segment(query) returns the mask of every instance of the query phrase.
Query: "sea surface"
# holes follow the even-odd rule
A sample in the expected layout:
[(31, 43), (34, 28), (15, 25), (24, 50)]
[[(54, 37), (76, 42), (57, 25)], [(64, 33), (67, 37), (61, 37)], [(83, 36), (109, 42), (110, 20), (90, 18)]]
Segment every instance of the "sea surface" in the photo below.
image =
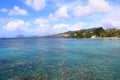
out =
[(14, 77), (17, 76), (26, 76), (24, 77), (38, 76), (42, 77), (45, 80), (120, 80), (120, 39), (83, 39), (63, 38), (34, 38), (26, 39), (28, 38), (24, 39), (0, 39), (0, 80), (9, 80)]

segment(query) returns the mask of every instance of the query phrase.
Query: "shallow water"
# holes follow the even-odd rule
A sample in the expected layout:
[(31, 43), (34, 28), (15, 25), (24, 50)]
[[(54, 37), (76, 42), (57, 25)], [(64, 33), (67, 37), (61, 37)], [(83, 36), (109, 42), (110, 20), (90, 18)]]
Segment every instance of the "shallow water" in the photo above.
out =
[(6, 80), (10, 79), (15, 76), (40, 76), (45, 80), (120, 80), (120, 40), (114, 39), (115, 40), (105, 39), (70, 39), (64, 38), (32, 38), (30, 39), (0, 39), (0, 80)]

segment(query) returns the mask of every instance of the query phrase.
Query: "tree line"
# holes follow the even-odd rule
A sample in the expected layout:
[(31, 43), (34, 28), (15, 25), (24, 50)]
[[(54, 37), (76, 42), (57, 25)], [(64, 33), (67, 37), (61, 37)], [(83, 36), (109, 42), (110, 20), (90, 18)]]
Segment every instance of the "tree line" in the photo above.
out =
[(94, 28), (82, 30), (77, 31), (70, 33), (71, 34), (67, 37), (72, 38), (91, 38), (92, 36), (97, 37), (102, 37), (100, 38), (105, 37), (119, 37), (120, 39), (120, 29), (113, 28), (109, 29), (105, 29), (102, 27), (97, 27), (99, 28)]

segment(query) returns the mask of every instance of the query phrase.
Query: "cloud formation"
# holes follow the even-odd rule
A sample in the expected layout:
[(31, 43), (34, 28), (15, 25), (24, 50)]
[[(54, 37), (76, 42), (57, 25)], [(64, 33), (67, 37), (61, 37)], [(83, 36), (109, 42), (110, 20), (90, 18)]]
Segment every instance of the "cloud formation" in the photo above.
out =
[(54, 14), (50, 13), (49, 15), (49, 19), (53, 21), (56, 21), (60, 19), (69, 18), (69, 13), (68, 15), (67, 7), (64, 6), (62, 7), (57, 10), (56, 10)]
[(27, 31), (30, 25), (29, 23), (19, 19), (14, 19), (16, 20), (9, 21), (3, 28), (4, 30), (14, 32), (18, 32)]
[(90, 15), (98, 13), (98, 14), (101, 13), (107, 13), (111, 11), (112, 10), (112, 6), (105, 0), (89, 0), (88, 4), (84, 6), (79, 5), (75, 7), (74, 11), (74, 15), (77, 17), (81, 17)]
[(21, 9), (17, 6), (14, 6), (13, 9), (9, 10), (9, 15), (24, 15), (22, 16), (28, 15), (27, 11), (23, 9)]
[(107, 15), (102, 21), (104, 26), (106, 26), (108, 28), (120, 28), (120, 7), (115, 7), (114, 10), (115, 11), (113, 11), (108, 14)]
[(0, 12), (7, 13), (9, 14), (7, 15), (13, 16), (17, 16), (21, 15), (24, 16), (28, 15), (28, 12), (24, 9), (19, 8), (18, 6), (14, 6), (13, 9), (7, 10), (9, 9), (4, 8), (0, 9)]
[(37, 29), (35, 30), (39, 31), (38, 30), (43, 33), (43, 32), (47, 32), (46, 31), (50, 25), (49, 24), (49, 20), (47, 19), (42, 18), (38, 18), (34, 21), (34, 25), (35, 23), (37, 25)]
[(0, 12), (7, 13), (9, 11), (5, 8), (1, 8), (3, 9), (0, 9)]
[(34, 10), (39, 11), (43, 9), (44, 7), (45, 9), (46, 4), (46, 0), (26, 0), (25, 4), (33, 8)]

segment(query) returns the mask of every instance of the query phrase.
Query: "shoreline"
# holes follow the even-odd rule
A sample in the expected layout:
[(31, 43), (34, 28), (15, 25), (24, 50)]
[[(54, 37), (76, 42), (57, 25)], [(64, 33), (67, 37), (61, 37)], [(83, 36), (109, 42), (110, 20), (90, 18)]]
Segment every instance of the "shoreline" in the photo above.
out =
[(119, 37), (97, 37), (95, 38), (91, 38), (94, 39), (120, 39)]

